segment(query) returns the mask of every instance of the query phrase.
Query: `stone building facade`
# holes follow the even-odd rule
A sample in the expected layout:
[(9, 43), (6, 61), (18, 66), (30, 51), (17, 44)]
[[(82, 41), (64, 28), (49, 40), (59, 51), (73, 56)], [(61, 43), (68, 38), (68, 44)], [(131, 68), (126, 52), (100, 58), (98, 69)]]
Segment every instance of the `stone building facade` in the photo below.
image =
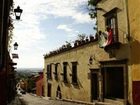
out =
[(136, 5), (140, 3), (139, 0), (90, 0), (94, 2), (96, 7), (94, 12), (97, 13), (97, 27), (98, 41), (94, 41), (89, 43), (83, 44), (77, 47), (74, 47), (68, 50), (57, 53), (57, 51), (52, 54), (47, 55), (44, 57), (44, 61), (45, 66), (44, 73), (45, 95), (50, 97), (54, 99), (55, 98), (69, 99), (74, 100), (78, 100), (92, 102), (100, 102), (98, 101), (110, 103), (114, 105), (139, 105), (140, 93), (139, 91), (140, 87), (139, 83), (140, 78), (139, 71), (140, 62), (139, 47), (140, 38), (139, 33), (139, 26), (140, 20), (138, 17), (140, 16), (139, 9)]
[[(93, 42), (87, 43), (86, 44), (79, 46), (74, 47), (69, 49), (70, 50), (63, 51), (57, 54), (49, 56), (49, 55), (45, 57), (45, 67), (44, 72), (45, 90), (45, 95), (54, 99), (57, 98), (69, 99), (74, 100), (91, 101), (91, 95), (90, 90), (91, 92), (90, 85), (91, 84), (90, 77), (90, 70), (91, 64), (89, 63), (89, 59), (93, 57), (94, 57), (95, 52), (99, 51), (98, 50), (97, 41)], [(102, 55), (101, 53), (100, 55)]]
[[(127, 88), (123, 85), (127, 85), (127, 72), (127, 56), (123, 50), (116, 56), (120, 57), (118, 59), (114, 57), (110, 58), (110, 55), (104, 49), (99, 47), (98, 41), (97, 39), (81, 45), (80, 45), (65, 50), (61, 52), (54, 52), (54, 54), (50, 54), (45, 56), (45, 60), (44, 65), (45, 63), (44, 76), (44, 87), (45, 95), (54, 99), (57, 98), (68, 99), (73, 100), (77, 100), (89, 102), (94, 102), (103, 101), (108, 102), (108, 101), (121, 103), (123, 105), (127, 99)], [(106, 97), (111, 97), (111, 99), (117, 99), (115, 100), (106, 100)], [(124, 55), (126, 55), (126, 58), (124, 58)]]

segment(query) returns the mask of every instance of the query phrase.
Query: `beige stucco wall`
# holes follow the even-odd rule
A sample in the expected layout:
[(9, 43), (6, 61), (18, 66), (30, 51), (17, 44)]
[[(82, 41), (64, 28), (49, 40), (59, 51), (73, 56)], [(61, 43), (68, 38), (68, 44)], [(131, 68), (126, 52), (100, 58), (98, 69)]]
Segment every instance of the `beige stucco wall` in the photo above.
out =
[[(58, 75), (59, 81), (56, 81), (54, 78), (54, 75), (52, 74), (53, 75), (53, 79), (48, 81), (48, 82), (52, 84), (52, 98), (55, 98), (56, 96), (56, 92), (58, 85), (60, 86), (62, 93), (62, 98), (77, 100), (88, 101), (90, 101), (91, 94), (90, 93), (90, 87), (91, 89), (90, 82), (91, 82), (89, 76), (90, 70), (89, 70), (93, 65), (91, 65), (89, 64), (89, 60), (90, 56), (94, 56), (95, 54), (95, 59), (97, 59), (97, 61), (93, 61), (94, 63), (94, 66), (96, 69), (98, 66), (98, 61), (99, 61), (104, 58), (105, 59), (109, 58), (107, 53), (104, 53), (104, 50), (99, 48), (97, 42), (93, 42), (93, 43), (88, 44), (81, 47), (75, 48), (69, 51), (67, 51), (63, 53), (50, 57), (46, 58), (45, 61), (45, 71), (46, 73), (46, 68), (47, 64), (54, 63), (60, 63), (58, 66)], [(74, 85), (70, 83), (72, 83), (71, 79), (72, 79), (70, 75), (73, 72), (71, 72), (72, 67), (71, 62), (74, 62), (72, 61), (77, 61), (78, 63), (77, 68), (78, 82), (78, 86), (74, 86)], [(68, 84), (65, 85), (63, 81), (63, 79), (61, 73), (63, 73), (63, 62), (68, 62), (67, 74), (68, 78)], [(45, 85), (47, 85), (46, 77), (45, 75)], [(52, 67), (53, 71), (54, 69), (54, 65)], [(45, 90), (46, 93), (44, 94), (47, 94), (47, 90)], [(47, 89), (47, 86), (44, 88)], [(46, 75), (45, 72), (44, 74)]]
[[(100, 65), (99, 62), (100, 61), (116, 60), (116, 58), (110, 58), (108, 53), (105, 52), (103, 48), (99, 48), (98, 44), (97, 42), (93, 42), (70, 50), (53, 56), (49, 57), (46, 58), (44, 63), (45, 67), (44, 71), (45, 91), (45, 96), (47, 96), (47, 83), (51, 83), (52, 85), (52, 92), (51, 90), (52, 95), (51, 98), (56, 98), (56, 92), (58, 85), (60, 86), (62, 93), (62, 98), (67, 99), (78, 100), (91, 102), (91, 81), (89, 76), (90, 72), (90, 68), (94, 69), (95, 68), (99, 68)], [(58, 76), (59, 80), (57, 82), (54, 78), (54, 75), (52, 74), (53, 78), (52, 80), (48, 80), (47, 82), (46, 76), (46, 72), (47, 64), (51, 64), (52, 63), (57, 64), (55, 63), (60, 63), (58, 66)], [(78, 62), (77, 68), (78, 82), (78, 86), (73, 86), (75, 85), (71, 84), (71, 75), (70, 77), (72, 67), (71, 62), (73, 62), (76, 61)], [(63, 76), (60, 74), (63, 73), (63, 62), (68, 62), (67, 74), (68, 78), (68, 84), (65, 85), (63, 81)], [(123, 51), (118, 51), (118, 54), (116, 54), (117, 58), (120, 59), (124, 59), (124, 57), (127, 57), (125, 52)], [(90, 56), (94, 57), (96, 59), (94, 60), (92, 65), (89, 64), (89, 60)], [(52, 65), (52, 72), (55, 70), (54, 65)], [(125, 50), (125, 47), (124, 48)]]
[(105, 17), (103, 15), (115, 8), (117, 8), (117, 18), (118, 32), (118, 36), (119, 40), (118, 40), (121, 44), (120, 48), (115, 50), (116, 55), (114, 59), (128, 59), (128, 65), (130, 68), (130, 48), (129, 43), (127, 38), (128, 32), (128, 28), (127, 15), (126, 0), (103, 0), (97, 4), (97, 8), (102, 8), (103, 10), (104, 11), (100, 10), (97, 10), (97, 19), (98, 31), (101, 30), (103, 32), (105, 32)]
[(133, 81), (140, 81), (140, 74), (139, 76), (140, 72), (140, 51), (139, 53), (140, 49), (140, 17), (139, 19), (140, 15), (140, 11), (139, 13), (140, 9), (139, 8), (140, 0), (128, 0), (129, 17), (130, 29), (130, 34), (132, 38), (131, 43), (131, 55), (132, 63), (132, 67), (133, 73), (132, 71), (133, 77)]
[[(44, 94), (43, 94), (46, 98), (47, 94), (47, 90), (46, 87), (47, 89), (47, 84), (45, 83), (47, 83), (46, 79), (47, 81), (46, 74), (46, 68), (44, 68), (43, 71), (43, 79), (44, 85), (43, 83), (44, 87)], [(45, 61), (44, 59), (44, 63), (45, 65)]]
[[(140, 83), (139, 85), (140, 77), (140, 52), (139, 54), (140, 48), (140, 29), (139, 31), (140, 27), (140, 11), (139, 13), (140, 9), (139, 8), (140, 0), (127, 0), (128, 2), (128, 16), (129, 21), (130, 33), (131, 41), (130, 39), (131, 51), (131, 66), (132, 74), (131, 72), (132, 76), (132, 82), (133, 84), (132, 83), (133, 91), (133, 99), (136, 101), (133, 101), (133, 105), (137, 103), (139, 104), (140, 100), (139, 102), (140, 94), (139, 89), (136, 89), (136, 87), (139, 87)], [(137, 85), (133, 85), (136, 84), (137, 83)]]
[(98, 11), (97, 15), (98, 25), (98, 30), (100, 30), (104, 32), (105, 30), (105, 19), (103, 15), (110, 11), (111, 10), (116, 7), (118, 8), (117, 13), (117, 17), (118, 27), (119, 41), (123, 43), (124, 43), (128, 42), (125, 40), (127, 40), (126, 38), (127, 30), (127, 26), (126, 11), (125, 4), (125, 0), (101, 0), (103, 1), (99, 2), (97, 6), (100, 8), (101, 8), (105, 11), (102, 11), (98, 10), (97, 13)]
[[(97, 19), (98, 21), (98, 29), (102, 31), (105, 31), (105, 19), (103, 15), (107, 12), (108, 12), (114, 8), (117, 7), (118, 9), (117, 16), (118, 28), (118, 32), (119, 42), (121, 42), (121, 48), (117, 50), (116, 49), (117, 56), (116, 54), (116, 59), (125, 58), (129, 59), (128, 60), (128, 99), (129, 103), (132, 103), (132, 70), (134, 65), (131, 66), (131, 61), (134, 62), (130, 59), (132, 58), (131, 56), (131, 52), (129, 51), (135, 51), (133, 50), (134, 46), (131, 50), (130, 43), (127, 38), (127, 36), (129, 33), (129, 26), (128, 26), (129, 24), (127, 20), (128, 16), (127, 18), (127, 7), (126, 5), (128, 1), (130, 2), (128, 3), (131, 4), (135, 4), (132, 6), (134, 6), (139, 3), (135, 3), (137, 4), (132, 3), (135, 1), (131, 0), (129, 1), (129, 0), (103, 0), (96, 6), (103, 8), (106, 11), (98, 11)], [(137, 74), (138, 76), (138, 72), (133, 72), (134, 77), (135, 79)], [(134, 60), (138, 56), (136, 56), (136, 52), (132, 55), (135, 55), (135, 58), (133, 56)], [(136, 12), (133, 11), (132, 13), (132, 14)], [(138, 45), (137, 48), (139, 47)], [(139, 0), (135, 0), (137, 1)], [(135, 9), (131, 9), (133, 10)], [(136, 70), (136, 67), (135, 68)]]

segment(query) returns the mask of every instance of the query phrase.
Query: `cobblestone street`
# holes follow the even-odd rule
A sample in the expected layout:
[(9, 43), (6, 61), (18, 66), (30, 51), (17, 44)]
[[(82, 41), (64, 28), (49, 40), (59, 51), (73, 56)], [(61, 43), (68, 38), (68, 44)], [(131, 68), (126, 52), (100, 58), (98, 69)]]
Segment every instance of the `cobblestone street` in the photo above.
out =
[(29, 94), (25, 94), (27, 95), (22, 95), (20, 98), (21, 102), (22, 100), (22, 105), (87, 105), (85, 104), (81, 104), (70, 102), (55, 100), (50, 100), (36, 96), (31, 95)]

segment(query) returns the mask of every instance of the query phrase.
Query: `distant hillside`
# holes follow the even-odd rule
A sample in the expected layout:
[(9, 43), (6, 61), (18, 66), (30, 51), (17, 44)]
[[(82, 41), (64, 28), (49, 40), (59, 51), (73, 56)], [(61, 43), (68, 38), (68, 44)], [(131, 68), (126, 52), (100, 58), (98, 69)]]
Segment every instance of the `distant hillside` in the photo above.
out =
[(17, 69), (16, 72), (16, 77), (21, 78), (27, 78), (29, 76), (38, 74), (38, 72), (43, 72), (43, 69), (37, 68), (19, 68), (21, 69)]
[(42, 68), (19, 68), (18, 67), (17, 72), (24, 71), (36, 71), (34, 72), (38, 71), (42, 71), (44, 69)]

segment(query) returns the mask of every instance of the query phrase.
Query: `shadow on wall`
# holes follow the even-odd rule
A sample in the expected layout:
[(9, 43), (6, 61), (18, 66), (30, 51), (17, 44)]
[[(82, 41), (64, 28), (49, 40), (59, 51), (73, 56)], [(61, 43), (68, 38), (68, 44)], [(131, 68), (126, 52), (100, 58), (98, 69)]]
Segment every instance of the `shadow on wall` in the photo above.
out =
[(135, 39), (131, 42), (131, 58), (132, 62), (131, 60), (132, 64), (140, 64), (140, 41), (139, 41)]

